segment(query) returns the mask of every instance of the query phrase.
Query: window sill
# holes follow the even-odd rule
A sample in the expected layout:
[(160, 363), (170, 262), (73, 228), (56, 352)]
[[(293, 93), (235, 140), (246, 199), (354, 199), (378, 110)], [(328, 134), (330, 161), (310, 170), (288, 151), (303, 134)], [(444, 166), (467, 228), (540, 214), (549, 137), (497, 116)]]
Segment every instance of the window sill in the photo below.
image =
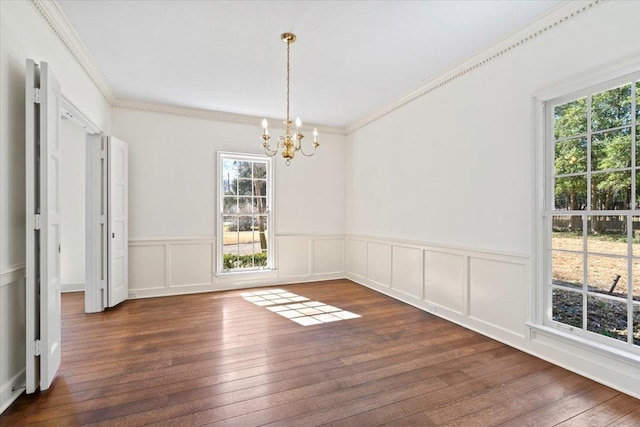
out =
[(277, 269), (267, 269), (263, 270), (224, 272), (220, 272), (215, 275), (218, 283), (242, 282), (255, 280), (268, 279), (273, 279), (277, 278)]
[(574, 345), (583, 349), (597, 353), (603, 356), (623, 362), (636, 368), (640, 362), (640, 354), (638, 354), (620, 349), (581, 337), (551, 326), (527, 323), (527, 325), (531, 331), (552, 338), (557, 339), (571, 345)]

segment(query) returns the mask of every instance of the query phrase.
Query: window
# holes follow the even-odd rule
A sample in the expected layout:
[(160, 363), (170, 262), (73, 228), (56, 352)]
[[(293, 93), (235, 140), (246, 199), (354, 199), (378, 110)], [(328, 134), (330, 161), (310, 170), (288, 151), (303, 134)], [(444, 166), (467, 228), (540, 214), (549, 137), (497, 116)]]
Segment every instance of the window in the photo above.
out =
[(545, 262), (544, 324), (561, 328), (586, 339), (640, 354), (640, 73), (636, 73), (580, 92), (548, 101), (545, 105), (545, 171), (545, 236), (546, 252)]
[(219, 209), (218, 234), (218, 272), (244, 272), (271, 269), (273, 265), (272, 258), (273, 238), (272, 215), (271, 211), (272, 199), (271, 158), (231, 153), (219, 153), (218, 205)]

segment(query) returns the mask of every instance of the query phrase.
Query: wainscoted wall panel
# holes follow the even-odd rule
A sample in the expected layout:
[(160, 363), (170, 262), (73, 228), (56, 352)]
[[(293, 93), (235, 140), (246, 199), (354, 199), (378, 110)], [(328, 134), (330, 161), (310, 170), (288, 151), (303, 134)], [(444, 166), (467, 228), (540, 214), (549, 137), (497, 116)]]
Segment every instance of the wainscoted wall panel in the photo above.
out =
[(347, 253), (347, 270), (352, 276), (363, 279), (366, 279), (367, 275), (367, 242), (364, 240), (348, 239), (346, 243)]
[[(525, 303), (526, 299), (525, 288), (527, 281), (527, 270), (523, 264), (471, 257), (469, 262), (470, 278), (469, 300), (470, 304), (470, 317), (510, 331), (524, 337), (527, 307)], [(499, 305), (497, 310), (497, 301), (503, 301), (508, 302)]]
[(186, 238), (137, 240), (129, 240), (129, 298), (137, 298), (223, 290), (318, 280), (325, 280), (345, 277), (344, 268), (345, 263), (344, 236), (287, 235), (275, 237), (277, 270), (269, 272), (217, 275), (216, 240), (211, 238)]
[(313, 254), (312, 273), (315, 274), (339, 274), (344, 276), (344, 247), (345, 245), (343, 236), (336, 238), (319, 238), (312, 241)]
[(465, 288), (464, 257), (461, 255), (427, 250), (424, 253), (424, 269), (425, 289), (424, 300), (429, 301), (440, 306), (448, 308), (462, 315), (464, 311), (464, 294)]
[(392, 249), (392, 288), (397, 291), (416, 299), (421, 300), (423, 293), (423, 284), (422, 249), (394, 245)]
[(276, 237), (278, 275), (282, 277), (307, 277), (310, 273), (310, 253), (309, 240), (295, 236)]
[(139, 290), (152, 289), (162, 289), (166, 287), (167, 283), (167, 269), (166, 244), (162, 242), (137, 241), (133, 242), (129, 242), (129, 291), (134, 292)]
[(373, 242), (367, 242), (367, 251), (368, 279), (373, 282), (381, 286), (387, 287), (391, 287), (392, 273), (391, 269), (392, 265), (392, 246), (388, 244)]
[(170, 246), (170, 286), (177, 286), (207, 284), (212, 282), (215, 269), (215, 241), (201, 243), (175, 243)]
[(25, 270), (23, 265), (4, 268), (0, 273), (0, 413), (4, 411), (13, 400), (20, 394), (25, 383), (25, 356), (26, 316), (25, 309), (26, 305), (25, 294)]

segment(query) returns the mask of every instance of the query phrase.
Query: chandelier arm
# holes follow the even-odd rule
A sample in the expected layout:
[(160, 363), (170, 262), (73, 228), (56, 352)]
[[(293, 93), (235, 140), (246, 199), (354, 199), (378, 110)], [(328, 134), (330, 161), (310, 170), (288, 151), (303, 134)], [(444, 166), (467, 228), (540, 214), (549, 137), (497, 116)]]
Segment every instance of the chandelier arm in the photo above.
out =
[(278, 145), (276, 145), (276, 149), (275, 150), (271, 149), (270, 145), (266, 139), (265, 140), (262, 145), (264, 149), (265, 154), (270, 157), (276, 156), (274, 155), (277, 154), (278, 150)]
[(269, 157), (274, 157), (277, 153), (279, 151), (275, 150), (272, 150), (266, 146), (264, 146), (264, 151), (266, 156), (267, 155)]
[(302, 144), (301, 143), (298, 151), (303, 155), (306, 157), (310, 157), (316, 154), (317, 145), (314, 144), (313, 148), (313, 152), (310, 154), (306, 154), (302, 148)]

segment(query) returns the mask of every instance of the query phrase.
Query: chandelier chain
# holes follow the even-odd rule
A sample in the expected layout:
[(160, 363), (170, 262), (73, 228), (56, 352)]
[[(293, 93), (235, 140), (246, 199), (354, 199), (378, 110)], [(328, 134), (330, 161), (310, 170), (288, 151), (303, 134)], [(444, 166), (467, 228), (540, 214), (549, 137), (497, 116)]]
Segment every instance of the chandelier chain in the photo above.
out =
[(287, 41), (287, 100), (286, 111), (287, 129), (289, 128), (290, 114), (290, 43), (291, 42)]

